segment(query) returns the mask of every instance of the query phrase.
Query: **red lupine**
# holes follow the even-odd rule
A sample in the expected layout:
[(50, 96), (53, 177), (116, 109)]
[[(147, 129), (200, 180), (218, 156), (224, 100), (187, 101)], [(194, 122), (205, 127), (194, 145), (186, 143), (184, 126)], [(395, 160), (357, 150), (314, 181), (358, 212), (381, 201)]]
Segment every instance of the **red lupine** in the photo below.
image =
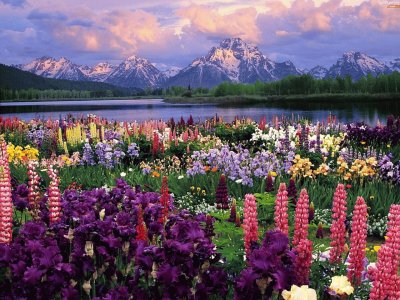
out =
[(57, 170), (52, 167), (54, 166), (50, 165), (48, 169), (48, 174), (50, 178), (50, 184), (48, 190), (49, 215), (51, 224), (55, 223), (59, 221), (61, 217), (61, 194), (59, 188), (60, 179), (59, 179)]
[(164, 176), (162, 180), (161, 192), (160, 203), (162, 206), (162, 215), (160, 219), (159, 220), (160, 223), (164, 223), (167, 219), (169, 211), (170, 198), (168, 186), (168, 180), (166, 176)]
[(285, 234), (287, 235), (289, 234), (288, 215), (288, 193), (286, 189), (286, 185), (285, 183), (281, 183), (276, 197), (275, 206), (275, 214), (274, 219), (275, 223), (275, 227)]
[(11, 179), (10, 170), (9, 166), (7, 148), (5, 141), (1, 141), (0, 158), (0, 243), (10, 244), (12, 240), (12, 227), (13, 209), (12, 202)]
[(381, 247), (378, 253), (378, 257), (376, 265), (376, 271), (374, 272), (375, 278), (372, 289), (371, 287), (370, 298), (372, 300), (384, 299), (393, 300), (397, 300), (400, 289), (399, 282), (398, 270), (400, 262), (400, 205), (392, 205), (390, 209), (389, 216), (387, 236), (386, 242)]
[(342, 254), (344, 250), (346, 238), (346, 229), (345, 225), (347, 206), (346, 202), (347, 194), (343, 184), (338, 184), (333, 199), (332, 218), (331, 233), (330, 237), (331, 239), (330, 246), (332, 247), (330, 251), (330, 257), (329, 259), (330, 263), (338, 263), (342, 261)]
[(251, 249), (251, 242), (258, 242), (258, 229), (257, 208), (255, 196), (251, 194), (246, 194), (244, 204), (244, 222), (243, 220), (244, 240), (246, 257), (249, 257)]
[(159, 144), (160, 144), (159, 140), (159, 136), (157, 132), (155, 131), (154, 130), (153, 136), (152, 153), (153, 156), (156, 156), (158, 154), (159, 150)]
[(236, 206), (236, 200), (234, 199), (232, 199), (231, 203), (230, 216), (228, 220), (230, 222), (235, 222), (237, 213)]
[(302, 239), (298, 244), (295, 249), (296, 256), (294, 269), (295, 271), (295, 281), (297, 286), (305, 285), (309, 285), (309, 280), (312, 261), (312, 254), (313, 244), (310, 240), (306, 239)]
[(217, 187), (216, 194), (216, 200), (217, 208), (220, 209), (229, 209), (228, 200), (229, 197), (228, 194), (227, 186), (225, 176), (223, 173), (220, 177), (219, 183)]
[(302, 189), (298, 200), (296, 205), (295, 212), (295, 221), (293, 242), (292, 243), (294, 247), (298, 245), (301, 240), (306, 239), (307, 239), (308, 235), (308, 227), (309, 205), (309, 198), (306, 189)]
[(266, 184), (265, 191), (268, 192), (272, 192), (274, 189), (273, 181), (273, 177), (269, 174), (266, 179)]
[(367, 205), (362, 197), (358, 197), (354, 208), (351, 229), (349, 261), (348, 273), (347, 275), (350, 282), (354, 285), (359, 285), (361, 282), (362, 271), (364, 270), (364, 263), (366, 243), (367, 233)]
[(141, 206), (140, 206), (138, 210), (138, 216), (136, 228), (136, 240), (147, 241), (148, 241), (148, 237), (147, 230), (144, 220), (143, 215), (143, 210)]

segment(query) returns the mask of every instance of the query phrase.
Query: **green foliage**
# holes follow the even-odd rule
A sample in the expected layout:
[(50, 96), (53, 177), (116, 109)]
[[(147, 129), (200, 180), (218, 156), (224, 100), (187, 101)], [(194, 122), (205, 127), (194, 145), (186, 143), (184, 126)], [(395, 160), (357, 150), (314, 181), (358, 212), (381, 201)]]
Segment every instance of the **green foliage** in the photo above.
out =
[(270, 225), (274, 224), (274, 218), (275, 200), (275, 196), (270, 193), (257, 193), (253, 195), (256, 197), (257, 205), (257, 210), (259, 222), (262, 224)]
[(229, 218), (229, 211), (224, 213), (218, 212), (211, 215), (216, 218), (216, 222), (214, 224), (214, 229), (215, 235), (213, 241), (217, 247), (219, 252), (222, 256), (225, 261), (224, 268), (231, 274), (235, 277), (244, 269), (245, 265), (244, 256), (244, 252), (243, 229), (240, 227), (236, 227), (234, 223), (228, 222), (225, 220)]
[(338, 77), (337, 78), (315, 79), (309, 74), (297, 76), (290, 75), (278, 81), (268, 82), (258, 82), (251, 84), (234, 83), (224, 82), (213, 88), (211, 92), (213, 96), (218, 97), (233, 95), (237, 96), (250, 95), (259, 95), (263, 96), (270, 95), (299, 95), (322, 94), (354, 93), (357, 94), (373, 94), (382, 93), (386, 94), (391, 93), (396, 94), (400, 92), (400, 72), (394, 72), (390, 74), (382, 74), (375, 78), (371, 75), (364, 77), (357, 81), (352, 81), (350, 75), (344, 78)]

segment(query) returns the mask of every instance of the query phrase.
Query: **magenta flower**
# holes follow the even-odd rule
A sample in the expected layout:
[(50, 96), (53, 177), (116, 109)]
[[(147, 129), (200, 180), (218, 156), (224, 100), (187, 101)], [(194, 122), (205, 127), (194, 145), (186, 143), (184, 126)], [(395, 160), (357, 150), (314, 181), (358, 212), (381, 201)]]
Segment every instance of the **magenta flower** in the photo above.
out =
[(276, 197), (275, 206), (275, 217), (274, 219), (275, 223), (275, 227), (285, 234), (287, 235), (289, 234), (288, 215), (288, 193), (286, 190), (286, 185), (285, 183), (281, 183)]
[(244, 220), (243, 222), (244, 238), (246, 257), (249, 257), (251, 248), (251, 242), (258, 242), (258, 226), (257, 211), (256, 200), (253, 194), (245, 194), (244, 211)]
[(332, 217), (331, 234), (331, 241), (330, 246), (332, 247), (330, 251), (330, 263), (337, 263), (342, 261), (341, 255), (344, 251), (345, 244), (346, 226), (345, 226), (347, 206), (346, 203), (347, 194), (343, 184), (338, 184), (338, 185), (334, 194), (332, 211), (333, 211)]
[(361, 282), (362, 271), (364, 270), (364, 264), (366, 243), (367, 233), (367, 205), (362, 197), (358, 197), (354, 208), (351, 229), (350, 245), (349, 262), (348, 273), (347, 275), (350, 282), (354, 285), (359, 285)]
[(399, 299), (398, 297), (400, 289), (399, 284), (398, 268), (400, 263), (399, 259), (400, 255), (400, 205), (392, 205), (390, 209), (389, 216), (387, 236), (386, 242), (381, 247), (378, 253), (378, 257), (376, 265), (376, 271), (374, 272), (375, 278), (372, 289), (371, 287), (370, 298), (371, 300), (386, 299)]
[(306, 189), (302, 189), (298, 200), (296, 205), (295, 214), (295, 220), (294, 235), (292, 243), (295, 248), (298, 245), (301, 240), (306, 239), (307, 239), (308, 235), (308, 228), (309, 206), (309, 198)]

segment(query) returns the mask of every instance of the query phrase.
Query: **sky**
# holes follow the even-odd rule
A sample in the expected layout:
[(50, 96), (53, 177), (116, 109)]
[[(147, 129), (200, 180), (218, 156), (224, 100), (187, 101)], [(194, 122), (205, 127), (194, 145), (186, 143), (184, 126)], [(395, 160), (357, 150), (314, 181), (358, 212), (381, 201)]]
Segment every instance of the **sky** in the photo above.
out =
[(316, 65), (330, 66), (345, 52), (350, 50), (361, 51), (384, 61), (400, 57), (400, 9), (386, 7), (388, 2), (395, 2), (400, 0), (372, 0), (368, 1), (332, 0), (249, 0), (245, 1), (231, 0), (145, 0), (52, 0), (0, 0), (0, 62), (7, 64), (26, 63), (37, 57), (48, 56), (58, 58), (63, 56), (78, 64), (92, 65), (99, 62), (106, 61), (116, 64), (133, 54), (143, 57), (163, 68), (171, 66), (184, 67), (197, 57), (204, 55), (226, 37), (238, 37), (257, 46), (268, 57), (277, 61), (292, 60), (297, 67), (310, 68)]

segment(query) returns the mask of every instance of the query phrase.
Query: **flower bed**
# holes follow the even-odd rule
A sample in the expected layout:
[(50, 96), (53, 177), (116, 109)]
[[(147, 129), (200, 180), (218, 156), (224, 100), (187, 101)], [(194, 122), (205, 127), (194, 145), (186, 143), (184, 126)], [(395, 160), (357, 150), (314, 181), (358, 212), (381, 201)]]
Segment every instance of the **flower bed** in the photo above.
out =
[(16, 119), (0, 119), (0, 131), (3, 135), (0, 170), (1, 205), (0, 210), (0, 294), (2, 298), (129, 299), (255, 299), (277, 297), (281, 299), (343, 299), (353, 297), (363, 299), (399, 299), (400, 207), (398, 170), (400, 121), (390, 117), (387, 124), (371, 128), (361, 124), (314, 124), (308, 122), (274, 118), (272, 123), (241, 120), (228, 124), (217, 118), (197, 125), (190, 121), (152, 121), (141, 123), (116, 123), (90, 116), (88, 118), (23, 122)]

